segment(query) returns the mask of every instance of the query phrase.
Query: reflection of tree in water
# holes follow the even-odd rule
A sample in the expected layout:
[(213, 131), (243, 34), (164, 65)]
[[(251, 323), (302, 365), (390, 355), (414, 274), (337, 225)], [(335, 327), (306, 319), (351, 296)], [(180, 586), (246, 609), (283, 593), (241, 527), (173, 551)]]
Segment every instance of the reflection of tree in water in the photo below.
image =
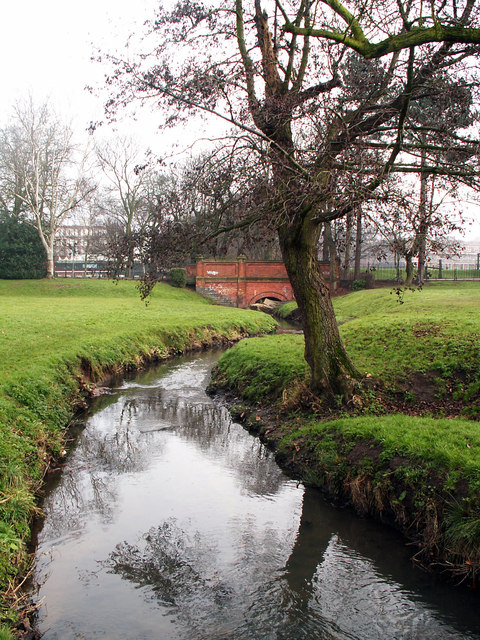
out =
[(178, 415), (177, 423), (182, 426), (176, 431), (184, 440), (192, 442), (203, 452), (207, 453), (216, 460), (222, 460), (225, 467), (234, 471), (241, 482), (243, 489), (247, 493), (263, 496), (276, 494), (283, 484), (284, 478), (273, 458), (259, 440), (247, 434), (243, 428), (236, 424), (232, 424), (229, 412), (224, 407), (213, 404), (194, 404), (184, 403), (180, 400), (175, 404)]
[(293, 638), (313, 638), (332, 638), (321, 619), (308, 617), (302, 620), (299, 614), (309, 609), (299, 603), (299, 596), (290, 590), (280, 569), (288, 553), (289, 543), (281, 538), (274, 529), (265, 529), (260, 536), (256, 535), (249, 520), (236, 523), (241, 529), (235, 544), (235, 558), (225, 567), (220, 552), (206, 535), (198, 533), (190, 536), (172, 519), (148, 531), (138, 546), (124, 542), (119, 544), (104, 564), (110, 571), (143, 588), (143, 594), (169, 608), (179, 627), (187, 629), (189, 639), (233, 639), (237, 640)]
[(102, 522), (107, 523), (111, 521), (115, 505), (118, 499), (115, 483), (111, 477), (101, 472), (97, 473), (71, 468), (63, 473), (62, 481), (51, 495), (45, 500), (44, 510), (47, 515), (42, 531), (41, 538), (46, 540), (58, 538), (70, 532), (79, 533), (88, 525), (88, 514), (97, 513), (101, 518)]
[(227, 564), (223, 561), (221, 552), (206, 534), (196, 533), (190, 536), (178, 526), (174, 518), (148, 531), (137, 546), (124, 542), (118, 545), (105, 564), (108, 570), (141, 587), (144, 596), (168, 607), (179, 632), (184, 629), (189, 640), (297, 640), (306, 639), (331, 640), (435, 637), (444, 640), (450, 640), (470, 637), (457, 632), (428, 608), (412, 600), (409, 592), (403, 592), (401, 586), (377, 573), (369, 559), (351, 552), (328, 527), (320, 534), (316, 550), (307, 505), (307, 511), (293, 548), (288, 540), (272, 528), (259, 532), (249, 518), (236, 522), (237, 536), (233, 542), (234, 556)]
[[(258, 495), (271, 495), (276, 493), (282, 485), (282, 474), (264, 446), (256, 439), (246, 434), (244, 430), (237, 425), (232, 425), (229, 412), (224, 407), (216, 405), (202, 393), (194, 397), (183, 396), (157, 389), (145, 390), (125, 400), (121, 410), (117, 428), (125, 448), (123, 453), (119, 442), (117, 450), (105, 439), (105, 451), (99, 453), (104, 465), (108, 468), (124, 471), (133, 471), (140, 467), (140, 454), (144, 443), (143, 438), (148, 434), (171, 429), (184, 440), (192, 443), (201, 451), (208, 454), (216, 460), (222, 460), (226, 467), (236, 472), (246, 492)], [(122, 429), (127, 428), (128, 441), (122, 434)], [(108, 456), (110, 452), (119, 458)], [(147, 451), (153, 443), (149, 441)]]
[(82, 444), (82, 453), (91, 468), (100, 469), (118, 474), (144, 470), (148, 467), (153, 445), (157, 450), (160, 444), (152, 433), (142, 434), (137, 429), (126, 426), (120, 426), (116, 431), (97, 438), (90, 438)]
[[(172, 519), (159, 526), (151, 529), (144, 535), (141, 546), (132, 545), (126, 542), (119, 544), (105, 563), (111, 572), (115, 573), (141, 587), (149, 587), (144, 594), (164, 605), (170, 606), (180, 623), (186, 624), (192, 631), (192, 637), (224, 638), (229, 626), (230, 615), (229, 609), (235, 599), (235, 593), (227, 582), (223, 581), (216, 566), (218, 554), (217, 549), (206, 537), (199, 534), (188, 536)], [(203, 635), (208, 628), (208, 636)]]
[[(325, 620), (328, 630), (334, 637), (379, 639), (390, 638), (414, 638), (457, 639), (467, 637), (450, 626), (456, 617), (449, 616), (445, 602), (428, 602), (438, 591), (429, 589), (427, 602), (423, 605), (424, 594), (415, 595), (415, 586), (412, 580), (412, 569), (407, 553), (402, 553), (397, 547), (396, 535), (370, 521), (354, 518), (350, 512), (321, 506), (321, 497), (316, 490), (306, 489), (303, 498), (302, 514), (296, 540), (285, 568), (285, 576), (290, 592), (295, 595), (296, 606), (291, 610), (294, 618), (291, 623), (300, 616), (308, 626), (309, 620)], [(471, 619), (472, 614), (466, 610), (465, 614)], [(467, 626), (474, 627), (473, 619)], [(279, 634), (278, 638), (291, 637)]]
[[(125, 425), (108, 433), (85, 431), (80, 438), (73, 456), (63, 471), (61, 480), (51, 494), (45, 499), (44, 510), (48, 516), (45, 521), (42, 534), (43, 539), (62, 536), (69, 532), (82, 530), (88, 524), (88, 514), (97, 514), (105, 524), (111, 522), (118, 499), (118, 474), (143, 470), (149, 463), (155, 438), (155, 434), (143, 434)], [(155, 441), (154, 446), (158, 449), (161, 444)]]

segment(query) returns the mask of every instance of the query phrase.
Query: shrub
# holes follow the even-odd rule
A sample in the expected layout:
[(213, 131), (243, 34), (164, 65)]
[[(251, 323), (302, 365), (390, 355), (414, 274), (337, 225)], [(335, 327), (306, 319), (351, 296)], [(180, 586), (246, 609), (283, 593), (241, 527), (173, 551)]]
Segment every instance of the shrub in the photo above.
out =
[(356, 291), (361, 290), (366, 288), (366, 281), (365, 279), (362, 279), (358, 280), (354, 280), (351, 285), (351, 289), (352, 291)]
[(186, 287), (186, 281), (187, 277), (186, 273), (186, 269), (182, 268), (174, 268), (169, 271), (168, 277), (168, 281), (170, 285), (175, 287), (182, 288)]
[(45, 266), (46, 254), (37, 232), (34, 228), (19, 220), (14, 216), (5, 213), (0, 215), (0, 279), (29, 279), (42, 278), (46, 276), (46, 270)]

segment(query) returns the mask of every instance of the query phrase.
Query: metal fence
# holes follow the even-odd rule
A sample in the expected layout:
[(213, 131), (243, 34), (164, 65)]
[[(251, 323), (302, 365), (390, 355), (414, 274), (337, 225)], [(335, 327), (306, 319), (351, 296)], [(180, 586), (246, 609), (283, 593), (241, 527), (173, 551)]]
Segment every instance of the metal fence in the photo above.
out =
[[(463, 264), (440, 261), (428, 263), (426, 274), (427, 280), (480, 280), (480, 264)], [(362, 265), (360, 279), (364, 279), (367, 273), (377, 281), (403, 282), (406, 278), (405, 263), (401, 261), (399, 264), (384, 262), (368, 262)], [(353, 269), (349, 274), (348, 280), (353, 280)]]
[[(107, 278), (112, 276), (112, 265), (105, 261), (87, 261), (87, 263), (80, 261), (55, 261), (55, 276), (61, 278)], [(137, 280), (142, 277), (144, 273), (142, 264), (135, 262), (133, 266), (132, 277)], [(122, 278), (126, 276), (125, 272), (118, 277)]]

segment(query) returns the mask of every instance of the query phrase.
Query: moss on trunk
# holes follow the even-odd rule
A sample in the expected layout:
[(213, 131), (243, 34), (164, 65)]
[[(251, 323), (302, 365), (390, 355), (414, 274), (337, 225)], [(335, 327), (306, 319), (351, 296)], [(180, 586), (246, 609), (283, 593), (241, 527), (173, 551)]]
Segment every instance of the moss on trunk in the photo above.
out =
[(305, 341), (305, 358), (311, 370), (311, 390), (318, 395), (350, 397), (355, 380), (361, 376), (351, 362), (341, 340), (328, 286), (321, 273), (318, 261), (318, 242), (321, 225), (308, 215), (301, 218), (297, 216), (290, 224), (285, 223), (279, 230), (280, 244), (286, 268), (303, 321)]

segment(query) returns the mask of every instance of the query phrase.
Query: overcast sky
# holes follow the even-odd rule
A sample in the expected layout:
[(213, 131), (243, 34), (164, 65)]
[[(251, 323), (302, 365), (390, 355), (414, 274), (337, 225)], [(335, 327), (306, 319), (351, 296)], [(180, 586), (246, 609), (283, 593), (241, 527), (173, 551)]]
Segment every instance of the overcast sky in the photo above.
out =
[(102, 119), (102, 101), (90, 95), (83, 89), (87, 85), (102, 84), (103, 72), (101, 66), (90, 59), (96, 47), (109, 51), (123, 48), (129, 34), (142, 29), (143, 22), (152, 16), (159, 0), (83, 0), (79, 2), (69, 2), (65, 0), (12, 0), (8, 2), (4, 0), (1, 11), (0, 64), (2, 87), (0, 94), (0, 125), (5, 123), (13, 103), (30, 93), (38, 104), (47, 99), (54, 105), (58, 114), (67, 120), (75, 118), (75, 126), (83, 130), (91, 120)]

